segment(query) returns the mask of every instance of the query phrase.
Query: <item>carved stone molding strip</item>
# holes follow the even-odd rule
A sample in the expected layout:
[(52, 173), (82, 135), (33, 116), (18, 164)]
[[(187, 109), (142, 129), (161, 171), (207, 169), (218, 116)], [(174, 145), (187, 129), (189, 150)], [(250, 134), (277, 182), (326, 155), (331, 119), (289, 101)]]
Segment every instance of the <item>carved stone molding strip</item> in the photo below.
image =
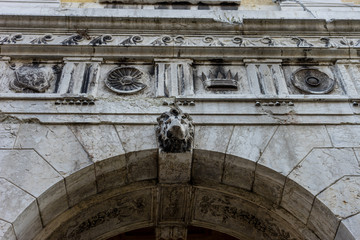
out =
[(278, 48), (276, 47), (286, 48), (360, 48), (360, 37), (345, 37), (341, 36), (337, 37), (321, 36), (315, 37), (293, 36), (289, 37), (271, 36), (256, 37), (248, 36), (227, 36), (207, 35), (203, 36), (199, 35), (169, 35), (165, 34), (159, 35), (150, 34), (146, 35), (132, 34), (133, 35), (122, 34), (114, 35), (106, 34), (94, 36), (83, 35), (76, 33), (72, 35), (50, 34), (43, 35), (25, 34), (18, 33), (10, 35), (0, 35), (0, 44), (37, 44), (60, 45), (87, 45), (100, 46), (104, 45), (113, 46), (154, 46), (158, 47), (175, 46), (181, 46), (185, 47), (189, 46), (210, 47), (251, 47)]

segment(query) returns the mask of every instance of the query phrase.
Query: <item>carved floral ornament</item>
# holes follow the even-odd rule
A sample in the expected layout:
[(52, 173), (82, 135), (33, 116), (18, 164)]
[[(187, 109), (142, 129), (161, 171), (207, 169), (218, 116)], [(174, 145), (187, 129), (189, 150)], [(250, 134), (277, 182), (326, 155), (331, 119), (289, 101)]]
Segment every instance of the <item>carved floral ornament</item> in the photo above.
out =
[(312, 48), (316, 47), (325, 48), (360, 48), (360, 39), (356, 37), (352, 38), (342, 37), (331, 37), (325, 36), (313, 37), (291, 36), (286, 37), (268, 36), (259, 37), (243, 36), (212, 36), (208, 35), (204, 36), (166, 35), (168, 34), (156, 35), (141, 35), (137, 34), (129, 35), (113, 35), (107, 34), (92, 36), (76, 33), (72, 35), (52, 36), (52, 34), (38, 35), (24, 35), (20, 33), (0, 36), (0, 44), (47, 44), (50, 40), (53, 45), (87, 45), (100, 46), (104, 45), (121, 46), (134, 46), (138, 45), (145, 46), (196, 46), (219, 47), (281, 47)]
[(105, 81), (106, 86), (111, 90), (118, 93), (123, 94), (132, 94), (140, 91), (146, 87), (146, 86), (143, 82), (145, 77), (143, 72), (136, 68), (132, 67), (118, 67), (109, 72), (109, 73)]

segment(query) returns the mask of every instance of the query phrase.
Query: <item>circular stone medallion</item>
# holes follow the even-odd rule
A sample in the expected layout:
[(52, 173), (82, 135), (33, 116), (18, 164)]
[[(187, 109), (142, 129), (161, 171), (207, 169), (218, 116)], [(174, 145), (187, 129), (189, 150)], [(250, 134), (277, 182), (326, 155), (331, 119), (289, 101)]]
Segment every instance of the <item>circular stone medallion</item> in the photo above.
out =
[(313, 68), (301, 68), (294, 72), (291, 77), (291, 80), (294, 86), (303, 91), (307, 93), (316, 94), (325, 94), (330, 92), (334, 89), (335, 81), (332, 79), (326, 74), (325, 73)]
[(142, 83), (142, 81), (144, 77), (144, 73), (137, 69), (133, 67), (120, 67), (114, 69), (110, 71), (105, 81), (106, 86), (113, 91), (118, 93), (125, 94), (131, 94), (140, 91), (146, 87), (146, 85)]

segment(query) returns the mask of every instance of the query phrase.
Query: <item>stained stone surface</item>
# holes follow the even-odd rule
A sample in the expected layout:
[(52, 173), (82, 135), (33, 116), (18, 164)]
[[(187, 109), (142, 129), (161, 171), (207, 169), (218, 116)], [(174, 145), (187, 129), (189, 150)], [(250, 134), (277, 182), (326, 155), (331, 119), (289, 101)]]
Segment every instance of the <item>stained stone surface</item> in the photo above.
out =
[[(195, 136), (193, 162), (192, 178), (196, 181), (206, 181), (213, 182), (211, 181), (219, 182), (221, 181), (223, 172), (223, 167), (225, 155), (226, 150), (233, 130), (233, 126), (207, 126), (205, 127), (195, 127)], [(210, 150), (211, 152), (205, 150)]]
[(16, 236), (18, 240), (22, 240), (31, 239), (41, 230), (42, 226), (39, 214), (39, 210), (36, 203), (36, 199), (32, 196), (27, 193), (4, 179), (0, 179), (0, 219), (2, 219), (13, 224)]
[(327, 129), (329, 133), (331, 140), (334, 145), (334, 147), (359, 147), (360, 145), (360, 133), (359, 135), (360, 130), (360, 126), (356, 125), (338, 125), (334, 126), (326, 126)]
[(93, 162), (97, 162), (106, 159), (120, 155), (125, 153), (119, 138), (117, 131), (113, 125), (84, 125), (74, 125), (69, 127), (82, 145), (83, 145), (90, 158)]
[[(305, 223), (310, 212), (314, 196), (315, 196), (320, 192), (345, 175), (360, 175), (360, 168), (357, 160), (354, 154), (353, 149), (349, 148), (344, 149), (313, 149), (311, 153), (292, 171), (288, 177), (290, 180), (286, 183), (281, 204), (284, 208), (291, 212)], [(301, 187), (297, 184), (293, 182), (301, 183)]]
[(0, 124), (0, 148), (12, 148), (14, 145), (19, 127), (19, 125), (17, 124)]
[(46, 125), (32, 124), (24, 124), (20, 126), (17, 140), (14, 147), (21, 148), (33, 148), (53, 166), (59, 173), (65, 177), (91, 164), (92, 163), (84, 149), (74, 135), (67, 126)]
[(129, 125), (116, 125), (116, 128), (120, 137), (120, 139), (126, 153), (132, 152), (149, 149), (156, 149), (157, 147), (157, 143), (155, 133), (155, 126), (153, 125), (127, 126)]
[(334, 238), (341, 218), (346, 218), (359, 212), (360, 210), (360, 193), (359, 189), (360, 177), (358, 176), (346, 176), (334, 184), (318, 195), (316, 199), (312, 210), (310, 216), (309, 220), (309, 224), (310, 228), (314, 230), (321, 237), (325, 239), (330, 238)]
[(0, 150), (0, 177), (5, 178), (27, 192), (38, 198), (38, 201), (42, 219), (45, 225), (47, 223), (59, 214), (68, 208), (67, 198), (64, 181), (60, 174), (55, 171), (50, 165), (35, 152), (32, 150)]
[(267, 145), (267, 144), (277, 128), (278, 127), (272, 126), (236, 126), (230, 140), (225, 161), (224, 173), (222, 181), (226, 184), (243, 188), (250, 190), (254, 181), (255, 169), (255, 165)]
[(353, 240), (357, 239), (357, 236), (360, 236), (360, 227), (359, 229), (360, 223), (360, 214), (356, 214), (356, 215), (350, 217), (344, 220), (342, 220), (337, 233), (335, 240)]
[[(254, 191), (266, 197), (268, 196), (276, 202), (279, 201), (285, 178), (272, 173), (273, 170), (280, 173), (284, 176), (288, 175), (306, 155), (312, 149), (316, 147), (331, 147), (331, 143), (326, 130), (325, 126), (280, 126), (272, 138), (258, 162), (258, 163), (262, 165), (257, 168), (255, 174)], [(268, 185), (269, 182), (269, 186), (264, 188), (264, 184)], [(284, 148), (289, 150), (284, 152)]]
[(16, 238), (12, 225), (10, 223), (0, 220), (0, 237), (1, 239), (16, 240)]

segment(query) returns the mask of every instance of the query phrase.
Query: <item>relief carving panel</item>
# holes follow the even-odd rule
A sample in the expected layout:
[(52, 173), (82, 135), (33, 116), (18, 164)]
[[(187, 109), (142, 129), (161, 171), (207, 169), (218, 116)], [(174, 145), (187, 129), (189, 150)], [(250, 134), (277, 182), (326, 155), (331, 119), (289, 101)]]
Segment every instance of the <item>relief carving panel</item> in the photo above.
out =
[(70, 219), (57, 230), (53, 234), (49, 239), (79, 240), (84, 239), (91, 239), (102, 236), (108, 232), (118, 228), (133, 224), (145, 223), (152, 222), (153, 196), (153, 192), (151, 188), (143, 189), (133, 192), (126, 193), (106, 200), (98, 204), (89, 207), (81, 213)]
[(207, 190), (197, 189), (195, 193), (195, 200), (193, 222), (201, 222), (203, 221), (212, 223), (215, 225), (232, 229), (236, 232), (240, 233), (250, 239), (292, 240), (303, 239), (298, 233), (287, 224), (285, 224), (285, 221), (278, 216), (252, 203), (246, 201), (234, 196)]

